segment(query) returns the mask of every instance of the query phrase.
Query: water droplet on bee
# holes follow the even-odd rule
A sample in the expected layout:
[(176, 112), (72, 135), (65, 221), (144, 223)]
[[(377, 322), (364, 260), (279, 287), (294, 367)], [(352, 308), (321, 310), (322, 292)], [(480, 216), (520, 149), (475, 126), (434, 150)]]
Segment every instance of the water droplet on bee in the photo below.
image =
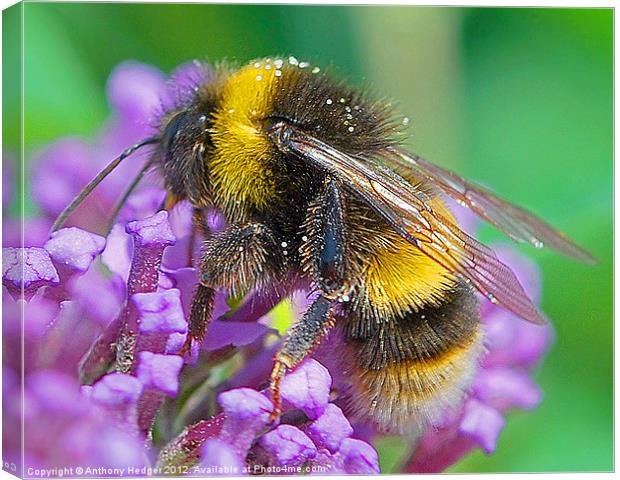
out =
[(280, 70), (276, 70), (274, 73), (276, 77), (280, 77), (282, 75), (282, 71)]
[(332, 99), (329, 98), (326, 100), (326, 104), (331, 105), (333, 103)]
[(294, 65), (298, 65), (299, 62), (298, 61), (294, 56), (290, 56), (288, 59), (289, 64)]
[(318, 67), (314, 67), (311, 72), (314, 74), (316, 74), (320, 72), (320, 68)]
[(283, 247), (284, 248), (288, 246), (287, 242), (283, 241), (282, 243), (281, 241), (281, 247)]
[(257, 81), (261, 81), (263, 77), (261, 76), (263, 75), (257, 75), (256, 78)]
[(307, 62), (300, 62), (298, 66), (300, 67), (298, 68), (307, 68), (310, 64)]

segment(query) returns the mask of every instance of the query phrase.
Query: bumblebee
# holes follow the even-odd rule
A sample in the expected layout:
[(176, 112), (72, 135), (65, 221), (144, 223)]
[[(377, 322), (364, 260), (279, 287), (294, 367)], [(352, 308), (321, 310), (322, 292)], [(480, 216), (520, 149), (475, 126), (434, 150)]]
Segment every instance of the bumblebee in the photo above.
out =
[[(157, 134), (130, 148), (99, 174), (61, 215), (53, 228), (58, 228), (87, 194), (128, 155), (149, 144), (155, 149), (131, 189), (147, 169), (154, 166), (164, 179), (167, 209), (184, 200), (194, 208), (194, 231), (205, 235), (200, 274), (189, 321), (188, 339), (182, 353), (205, 337), (216, 289), (224, 288), (235, 294), (305, 279), (313, 288), (313, 301), (301, 319), (290, 328), (274, 360), (271, 389), (276, 418), (280, 410), (279, 384), (286, 372), (296, 368), (334, 328), (344, 340), (340, 356), (350, 384), (346, 394), (351, 410), (386, 431), (411, 434), (433, 423), (447, 409), (458, 406), (467, 391), (484, 348), (476, 292), (530, 322), (544, 324), (545, 318), (530, 301), (513, 272), (487, 247), (462, 231), (444, 202), (447, 195), (502, 230), (513, 239), (541, 247), (545, 245), (578, 260), (593, 262), (592, 256), (562, 234), (524, 210), (402, 148), (404, 122), (388, 104), (334, 79), (307, 63), (290, 58), (262, 58), (239, 68), (202, 66), (205, 74), (190, 96), (162, 116)], [(219, 233), (208, 232), (204, 212), (215, 208), (225, 216), (227, 227)]]

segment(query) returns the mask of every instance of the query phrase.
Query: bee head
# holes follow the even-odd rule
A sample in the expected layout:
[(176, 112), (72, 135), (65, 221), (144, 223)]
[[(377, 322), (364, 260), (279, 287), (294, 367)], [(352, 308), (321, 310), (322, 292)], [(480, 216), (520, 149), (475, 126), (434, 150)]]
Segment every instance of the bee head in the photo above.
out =
[(162, 172), (167, 190), (179, 199), (191, 197), (194, 186), (187, 183), (190, 179), (202, 174), (206, 174), (205, 154), (209, 143), (208, 123), (209, 115), (194, 108), (189, 108), (175, 113), (162, 121), (159, 150), (159, 165)]
[(165, 162), (172, 162), (190, 155), (197, 144), (204, 144), (207, 139), (207, 114), (190, 109), (178, 112), (163, 122), (161, 138), (161, 152), (163, 156), (162, 160)]

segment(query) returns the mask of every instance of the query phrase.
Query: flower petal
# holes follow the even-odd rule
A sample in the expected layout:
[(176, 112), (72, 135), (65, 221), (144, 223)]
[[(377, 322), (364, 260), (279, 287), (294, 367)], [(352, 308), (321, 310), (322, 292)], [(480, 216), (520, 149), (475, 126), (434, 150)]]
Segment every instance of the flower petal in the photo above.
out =
[(137, 293), (131, 296), (132, 303), (137, 308), (140, 320), (140, 333), (157, 333), (161, 334), (182, 333), (187, 330), (187, 324), (185, 320), (181, 306), (180, 297), (180, 291), (176, 288), (162, 291), (143, 293)]
[(21, 296), (21, 290), (23, 285), (25, 299), (29, 300), (39, 288), (46, 286), (55, 286), (59, 284), (60, 280), (57, 271), (52, 262), (50, 255), (45, 249), (37, 247), (21, 248), (6, 247), (2, 249), (2, 254), (3, 284), (15, 300)]
[(501, 411), (513, 408), (531, 409), (537, 406), (540, 402), (542, 398), (542, 393), (540, 389), (533, 381), (528, 372), (506, 367), (495, 367), (491, 368), (482, 369), (475, 380), (474, 391), (475, 396), (485, 403)]
[(249, 388), (239, 388), (226, 391), (218, 395), (218, 402), (221, 406), (227, 417), (243, 420), (247, 420), (255, 418), (259, 418), (266, 423), (273, 408), (273, 404), (266, 396), (261, 393)]
[(132, 124), (146, 124), (160, 108), (162, 97), (165, 93), (165, 78), (162, 72), (151, 66), (136, 62), (128, 61), (117, 66), (112, 73), (108, 81), (107, 94), (113, 108), (120, 114), (122, 121)]
[[(32, 196), (39, 207), (53, 217), (59, 214), (72, 200), (79, 192), (82, 185), (86, 184), (96, 173), (97, 169), (92, 160), (92, 147), (83, 140), (74, 138), (65, 138), (54, 143), (42, 151), (34, 155), (32, 161), (32, 175), (30, 185)], [(99, 192), (94, 191), (95, 196)]]
[(131, 238), (125, 231), (123, 225), (115, 224), (107, 238), (107, 243), (105, 248), (101, 255), (102, 262), (110, 271), (118, 275), (126, 282), (129, 274), (131, 263)]
[(143, 389), (142, 383), (134, 376), (117, 372), (106, 375), (99, 380), (93, 387), (90, 397), (94, 400), (103, 404), (111, 406), (116, 406), (136, 403)]
[(317, 453), (317, 449), (310, 438), (295, 426), (289, 425), (280, 425), (276, 429), (269, 432), (262, 436), (259, 441), (260, 445), (265, 449), (274, 460), (276, 465), (291, 466), (298, 466), (315, 457)]
[(366, 442), (356, 439), (347, 438), (342, 442), (339, 453), (343, 458), (343, 463), (345, 471), (350, 474), (380, 474), (378, 455), (374, 448)]
[(168, 219), (168, 214), (166, 210), (162, 210), (157, 213), (145, 219), (128, 223), (126, 227), (126, 231), (133, 236), (135, 242), (140, 246), (146, 247), (151, 246), (159, 246), (163, 247), (175, 244), (176, 238), (171, 229)]
[(484, 329), (488, 352), (483, 361), (484, 366), (488, 367), (502, 365), (526, 367), (535, 365), (542, 357), (552, 342), (554, 335), (552, 325), (541, 326), (526, 322), (509, 312), (494, 308), (488, 312), (484, 319)]
[(176, 395), (179, 387), (179, 375), (183, 364), (183, 360), (180, 356), (172, 355), (156, 354), (146, 351), (139, 352), (139, 361), (137, 371), (137, 376), (144, 386), (158, 389), (170, 396)]
[(487, 454), (494, 453), (498, 437), (504, 427), (505, 423), (504, 417), (495, 409), (475, 399), (470, 399), (465, 403), (464, 413), (459, 426), (459, 431), (463, 434), (473, 439), (483, 450)]
[(255, 341), (264, 335), (269, 332), (277, 333), (276, 331), (258, 323), (219, 321), (216, 320), (210, 323), (204, 346), (205, 350), (210, 351), (216, 350), (231, 345), (237, 347), (245, 346)]
[(103, 251), (106, 242), (104, 238), (100, 236), (75, 227), (69, 227), (53, 232), (49, 240), (45, 243), (44, 247), (49, 253), (54, 262), (60, 270), (68, 273), (77, 272), (83, 273), (89, 268), (95, 257)]
[[(202, 476), (214, 474), (231, 475), (240, 474), (243, 470), (245, 463), (245, 459), (240, 456), (233, 446), (217, 438), (211, 438), (206, 441), (202, 447), (201, 456), (202, 459), (200, 464), (202, 469), (197, 472)], [(203, 469), (207, 469), (206, 473)]]
[(306, 428), (306, 432), (316, 445), (325, 447), (332, 453), (336, 452), (344, 439), (350, 437), (353, 433), (353, 428), (339, 407), (333, 404), (329, 404), (326, 408), (323, 414), (319, 417)]
[(331, 377), (327, 369), (317, 361), (313, 359), (308, 359), (292, 372), (286, 375), (281, 384), (281, 394), (283, 399), (294, 408), (302, 409), (310, 419), (316, 419), (323, 414), (329, 402), (329, 394), (331, 387)]

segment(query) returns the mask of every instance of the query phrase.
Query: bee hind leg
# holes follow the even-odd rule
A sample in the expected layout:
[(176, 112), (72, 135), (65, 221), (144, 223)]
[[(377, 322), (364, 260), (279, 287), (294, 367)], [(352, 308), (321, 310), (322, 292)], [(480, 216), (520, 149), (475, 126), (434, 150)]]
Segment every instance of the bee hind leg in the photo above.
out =
[(321, 295), (313, 302), (300, 321), (293, 325), (289, 331), (282, 346), (274, 358), (274, 367), (271, 374), (271, 392), (274, 409), (270, 417), (273, 422), (281, 413), (281, 406), (280, 385), (287, 370), (293, 369), (307, 357), (319, 344), (334, 324), (334, 301)]

